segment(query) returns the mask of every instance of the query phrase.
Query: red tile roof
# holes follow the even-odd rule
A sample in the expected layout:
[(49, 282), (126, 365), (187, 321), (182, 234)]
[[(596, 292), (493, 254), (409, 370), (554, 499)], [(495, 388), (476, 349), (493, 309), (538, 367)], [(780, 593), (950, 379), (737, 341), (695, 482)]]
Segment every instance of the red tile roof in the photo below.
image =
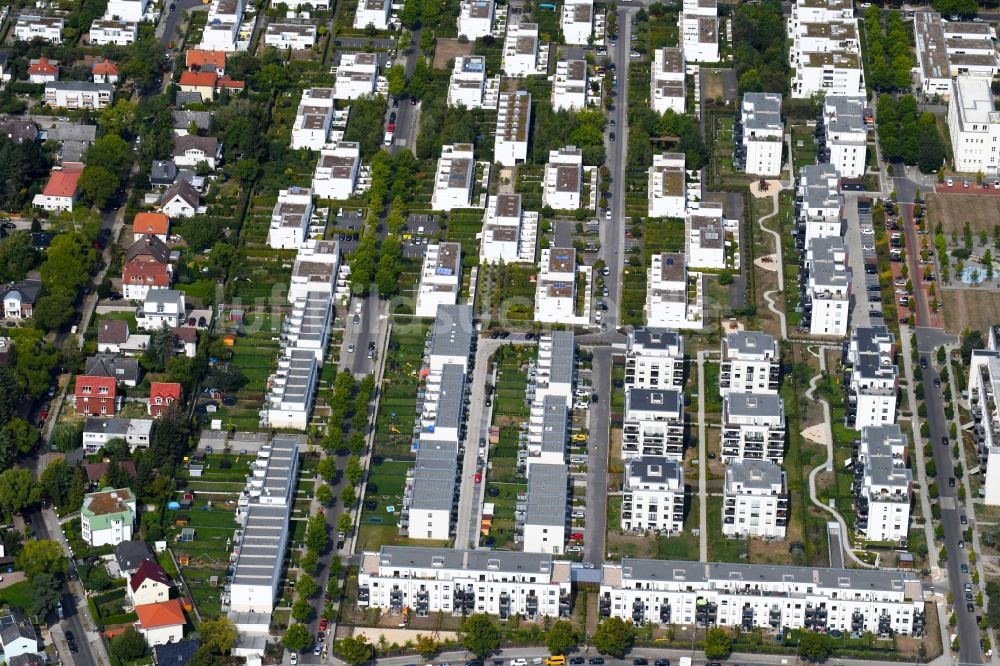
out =
[(174, 383), (152, 382), (150, 385), (150, 404), (152, 404), (157, 397), (163, 398), (164, 404), (168, 398), (175, 400), (180, 400), (182, 391), (180, 383)]
[(133, 222), (133, 233), (147, 235), (167, 235), (170, 221), (168, 216), (162, 213), (142, 212), (136, 215)]
[(186, 52), (186, 67), (202, 67), (205, 65), (214, 65), (217, 70), (224, 70), (226, 62), (226, 53), (222, 51), (216, 51), (192, 49)]
[(130, 284), (144, 284), (152, 286), (164, 287), (168, 287), (170, 283), (170, 274), (166, 264), (162, 264), (155, 262), (134, 260), (126, 264), (123, 273), (123, 283), (127, 285)]
[(172, 599), (165, 602), (137, 605), (135, 609), (141, 628), (146, 630), (158, 628), (185, 624), (184, 612), (178, 599)]
[(130, 579), (129, 584), (132, 591), (135, 592), (144, 581), (149, 580), (170, 586), (170, 578), (162, 567), (154, 561), (146, 559), (141, 562), (139, 567)]
[(78, 182), (82, 173), (82, 169), (78, 168), (64, 168), (60, 170), (53, 169), (50, 174), (50, 178), (43, 191), (43, 195), (51, 197), (62, 197), (73, 198), (78, 192)]
[(92, 73), (95, 75), (102, 75), (109, 76), (107, 75), (118, 76), (119, 71), (115, 63), (106, 58), (101, 62), (95, 63), (92, 68)]
[(52, 64), (45, 56), (39, 58), (36, 62), (30, 65), (27, 70), (29, 75), (38, 74), (56, 74), (58, 71), (58, 67)]
[(245, 81), (235, 80), (225, 76), (220, 78), (217, 83), (217, 87), (232, 90), (243, 90), (245, 87)]
[(217, 78), (216, 72), (206, 72), (184, 71), (179, 80), (179, 85), (184, 86), (205, 87), (214, 88)]

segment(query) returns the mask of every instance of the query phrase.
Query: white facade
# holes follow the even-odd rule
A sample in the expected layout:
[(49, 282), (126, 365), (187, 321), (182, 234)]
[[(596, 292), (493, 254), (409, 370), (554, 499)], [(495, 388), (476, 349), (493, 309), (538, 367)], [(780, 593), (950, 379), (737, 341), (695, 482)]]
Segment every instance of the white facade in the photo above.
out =
[(728, 464), (745, 461), (765, 460), (778, 464), (783, 462), (785, 439), (785, 416), (781, 397), (773, 393), (741, 393), (733, 392), (723, 398), (721, 446), (721, 458)]
[(143, 21), (146, 16), (149, 6), (149, 0), (109, 0), (105, 14), (106, 18), (116, 19), (137, 23)]
[(847, 361), (851, 368), (849, 385), (847, 391), (849, 420), (853, 417), (854, 428), (860, 430), (868, 426), (879, 426), (895, 422), (898, 382), (898, 367), (894, 365), (895, 342), (894, 335), (884, 326), (854, 327), (849, 344)]
[(60, 17), (41, 16), (36, 14), (20, 14), (17, 19), (14, 29), (15, 40), (30, 41), (37, 37), (52, 44), (61, 42), (61, 32), (64, 26), (64, 19)]
[(688, 274), (685, 255), (681, 253), (661, 253), (653, 256), (647, 276), (647, 291), (645, 307), (646, 326), (660, 328), (701, 328), (703, 321), (702, 279), (699, 273), (695, 278), (695, 299), (688, 300)]
[(333, 311), (333, 301), (321, 292), (313, 291), (295, 301), (290, 314), (282, 322), (282, 336), (286, 344), (293, 344), (295, 348), (313, 352), (318, 364), (324, 361), (329, 340), (330, 327)]
[(115, 545), (132, 539), (134, 523), (136, 516), (136, 498), (129, 488), (108, 489), (86, 495), (80, 512), (81, 522), (81, 536), (88, 545), (95, 548), (106, 545)]
[(792, 86), (792, 96), (796, 98), (808, 98), (819, 93), (848, 96), (865, 96), (866, 90), (859, 54), (835, 52), (836, 53), (812, 53), (804, 54), (796, 71)]
[(842, 217), (844, 198), (840, 191), (840, 175), (834, 166), (827, 164), (806, 165), (801, 168), (796, 193), (796, 203), (800, 204), (799, 215), (799, 224), (804, 226), (804, 246), (809, 249), (812, 241), (818, 238), (841, 237), (843, 228)]
[(539, 213), (531, 211), (523, 211), (521, 194), (500, 194), (490, 198), (487, 208), (483, 228), (480, 255), (480, 263), (516, 263), (534, 263), (536, 247)]
[(360, 148), (357, 142), (339, 142), (332, 147), (321, 150), (314, 174), (313, 185), (313, 190), (316, 196), (323, 199), (343, 200), (351, 197), (357, 185), (360, 163)]
[(577, 265), (576, 250), (572, 248), (546, 248), (541, 251), (535, 299), (534, 317), (535, 321), (545, 322), (576, 323), (582, 319), (576, 313), (577, 279), (579, 273), (586, 278), (590, 271), (589, 267)]
[(593, 35), (594, 13), (593, 0), (569, 0), (562, 5), (561, 28), (565, 44), (574, 45), (587, 45)]
[(280, 49), (305, 50), (312, 48), (316, 44), (317, 34), (316, 25), (310, 22), (277, 21), (268, 24), (265, 31), (264, 40), (265, 45), (271, 46)]
[(917, 72), (921, 91), (929, 97), (936, 95), (947, 99), (950, 95), (952, 78), (961, 75), (983, 76), (991, 79), (1000, 70), (995, 46), (996, 32), (991, 24), (984, 22), (944, 21), (938, 12), (914, 12), (914, 33), (918, 63)]
[(494, 161), (504, 166), (515, 166), (527, 159), (528, 139), (531, 120), (531, 94), (524, 91), (500, 93), (498, 105), (497, 130), (495, 140)]
[(550, 464), (544, 463), (534, 463), (527, 468), (528, 484), (524, 525), (523, 551), (527, 553), (542, 553), (561, 554), (565, 546), (568, 496), (568, 467), (563, 463)]
[(351, 100), (375, 92), (376, 88), (378, 69), (377, 55), (371, 53), (349, 52), (341, 54), (341, 59), (335, 73), (334, 98), (342, 100)]
[(142, 305), (137, 311), (136, 316), (137, 326), (141, 329), (151, 331), (159, 330), (165, 325), (172, 328), (180, 326), (185, 319), (186, 308), (184, 292), (172, 289), (154, 289), (148, 291)]
[(275, 429), (285, 429), (304, 430), (308, 427), (309, 419), (314, 400), (315, 389), (318, 378), (318, 366), (314, 353), (308, 350), (289, 349), (284, 356), (278, 359), (278, 367), (265, 402), (268, 426)]
[(472, 206), (472, 192), (476, 169), (472, 144), (442, 145), (442, 154), (437, 163), (431, 204), (432, 210), (449, 211), (456, 208), (468, 208)]
[(358, 605), (364, 607), (379, 608), (398, 615), (408, 606), (418, 617), (440, 612), (460, 615), (476, 613), (488, 613), (506, 619), (516, 614), (531, 618), (542, 616), (569, 617), (571, 587), (569, 562), (554, 560), (547, 554), (441, 548), (422, 548), (383, 546), (379, 552), (364, 552), (358, 576)]
[(354, 22), (354, 28), (364, 30), (371, 24), (377, 30), (386, 30), (389, 26), (389, 19), (392, 6), (391, 0), (360, 0), (357, 6)]
[[(298, 149), (322, 150), (326, 145), (329, 137), (334, 115), (334, 90), (330, 88), (321, 88), (315, 87), (303, 90), (301, 99), (296, 112), (296, 117), (292, 127), (291, 140), (291, 148)], [(326, 197), (330, 198), (342, 198), (340, 197)]]
[(671, 388), (682, 388), (684, 383), (684, 361), (683, 340), (678, 333), (664, 329), (650, 328), (636, 328), (628, 334), (625, 358), (625, 386), (646, 389)]
[(629, 459), (626, 464), (623, 487), (621, 515), (621, 529), (625, 531), (654, 531), (664, 535), (677, 535), (683, 531), (685, 496), (684, 473), (683, 465), (678, 461), (656, 456), (646, 456)]
[(467, 37), (471, 41), (491, 35), (495, 18), (495, 0), (466, 0), (461, 3), (458, 21), (458, 35)]
[(340, 265), (340, 254), (339, 245), (336, 240), (311, 240), (305, 241), (299, 249), (293, 267), (288, 292), (288, 302), (292, 303), (312, 292), (319, 292), (331, 300), (335, 292)]
[(307, 231), (311, 220), (313, 208), (311, 189), (306, 188), (293, 187), (287, 190), (280, 190), (278, 199), (272, 212), (268, 237), (268, 245), (273, 249), (298, 249), (307, 238)]
[(89, 34), (91, 45), (111, 45), (126, 46), (135, 42), (138, 37), (138, 24), (132, 21), (122, 20), (97, 19), (92, 23)]
[(819, 92), (828, 95), (867, 96), (860, 59), (860, 44), (853, 5), (850, 0), (797, 0), (792, 7), (791, 17), (788, 21), (788, 32), (793, 44), (790, 50), (790, 63), (795, 72), (792, 83), (792, 96), (798, 98), (808, 98)]
[(545, 74), (544, 68), (540, 65), (538, 24), (522, 22), (508, 26), (503, 50), (502, 69), (504, 74), (509, 77), (520, 77), (537, 74)]
[(950, 101), (948, 105), (948, 124), (953, 150), (955, 171), (971, 173), (997, 174), (1000, 158), (997, 148), (1000, 141), (1000, 112), (995, 111), (990, 78), (962, 75), (953, 79)]
[(124, 439), (132, 452), (137, 448), (145, 448), (149, 446), (153, 421), (149, 419), (127, 419), (117, 418), (87, 417), (83, 433), (83, 450), (88, 456), (96, 453), (111, 439)]
[(685, 217), (685, 249), (688, 265), (692, 268), (714, 269), (719, 270), (727, 268), (725, 223), (723, 219), (721, 206), (712, 206), (705, 204), (699, 208), (690, 210)]
[(94, 83), (86, 81), (55, 81), (45, 84), (44, 100), (47, 105), (56, 108), (81, 109), (101, 110), (112, 104), (114, 96), (114, 85), (106, 83)]
[(850, 313), (851, 273), (847, 265), (847, 249), (841, 237), (828, 237), (814, 240), (807, 247), (806, 269), (808, 277), (806, 293), (807, 299), (806, 308), (811, 311), (810, 330), (811, 335), (842, 337), (847, 335)]
[(648, 171), (648, 216), (653, 217), (682, 218), (685, 214), (687, 203), (687, 181), (685, 168), (686, 158), (683, 153), (663, 153), (653, 155), (653, 162)]
[(625, 392), (625, 408), (622, 439), (622, 459), (627, 460), (643, 456), (661, 456), (676, 461), (682, 461), (684, 449), (684, 395), (679, 389), (650, 389), (628, 388)]
[(781, 540), (785, 538), (790, 506), (786, 475), (779, 465), (771, 461), (749, 460), (728, 463), (725, 473), (722, 514), (723, 534), (730, 538), (758, 537), (770, 540)]
[(731, 392), (744, 393), (763, 393), (778, 394), (780, 371), (780, 355), (777, 342), (773, 336), (759, 331), (739, 331), (728, 334), (721, 342), (721, 364), (719, 378), (719, 392), (723, 398)]
[(467, 109), (483, 108), (487, 81), (485, 56), (461, 56), (456, 58), (450, 79), (447, 100), (449, 106), (463, 106)]
[(558, 150), (550, 151), (548, 161), (545, 166), (542, 196), (543, 204), (557, 210), (575, 210), (581, 207), (581, 197), (583, 173), (582, 158), (582, 151), (574, 146), (567, 146)]
[(656, 112), (662, 114), (669, 110), (683, 114), (686, 110), (686, 97), (685, 62), (684, 53), (681, 48), (667, 47), (655, 50), (653, 62), (651, 69), (651, 105)]
[[(566, 461), (566, 453), (568, 434), (568, 408), (571, 403), (565, 397), (557, 395), (546, 395), (541, 399), (535, 398), (532, 403), (529, 423), (527, 448), (528, 456), (525, 465), (529, 471), (536, 464), (554, 465), (564, 465)], [(559, 515), (565, 518), (565, 505)]]
[(448, 242), (428, 245), (425, 251), (415, 307), (415, 315), (419, 317), (435, 317), (439, 305), (456, 304), (462, 280), (461, 275), (462, 264), (461, 247), (459, 243)]
[(702, 62), (713, 63), (719, 61), (718, 9), (716, 0), (684, 0), (682, 10), (679, 16), (679, 30), (681, 34), (681, 43), (685, 59), (689, 62)]
[(212, 0), (208, 10), (207, 24), (203, 33), (200, 48), (206, 50), (213, 50), (231, 52), (237, 50), (237, 39), (245, 10), (245, 0)]
[(987, 505), (994, 506), (1000, 505), (1000, 483), (996, 483), (1000, 475), (1000, 412), (998, 408), (997, 397), (1000, 390), (1000, 352), (997, 348), (995, 331), (991, 329), (987, 335), (987, 349), (976, 350), (972, 352), (969, 368), (968, 385), (970, 408), (973, 424), (973, 432), (976, 437), (981, 469), (985, 469), (986, 478), (983, 484), (985, 491), (984, 501)]
[(837, 170), (842, 178), (859, 178), (863, 176), (866, 168), (867, 128), (865, 120), (865, 99), (830, 95), (824, 99), (823, 121), (826, 140), (826, 147), (829, 152), (829, 161)]
[(910, 510), (913, 488), (912, 472), (906, 465), (908, 439), (896, 424), (888, 424), (884, 426), (867, 426), (862, 428), (861, 442), (854, 456), (855, 479), (854, 488), (857, 517), (855, 528), (859, 537), (867, 541), (905, 544), (908, 538)]
[(783, 124), (781, 116), (781, 108), (782, 98), (780, 94), (770, 93), (746, 93), (743, 98), (741, 110), (742, 145), (745, 151), (745, 162), (744, 171), (748, 174), (759, 176), (778, 176), (781, 171), (783, 140)]
[(588, 88), (587, 63), (583, 60), (558, 60), (556, 68), (556, 72), (553, 79), (552, 105), (555, 110), (580, 110), (586, 107)]

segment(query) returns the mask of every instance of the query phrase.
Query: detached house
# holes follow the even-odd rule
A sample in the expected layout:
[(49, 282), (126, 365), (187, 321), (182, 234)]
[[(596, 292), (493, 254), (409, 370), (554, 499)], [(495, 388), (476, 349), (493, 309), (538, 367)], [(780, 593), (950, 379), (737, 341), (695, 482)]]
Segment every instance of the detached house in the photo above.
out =
[(169, 600), (171, 583), (169, 577), (163, 568), (153, 560), (145, 559), (140, 564), (137, 569), (129, 578), (127, 589), (128, 596), (134, 606), (164, 602)]
[(5, 662), (9, 664), (13, 663), (15, 659), (26, 658), (37, 655), (42, 649), (41, 642), (32, 623), (21, 610), (15, 608), (11, 615), (0, 616), (0, 641)]
[(59, 80), (59, 61), (55, 60), (50, 60), (44, 56), (37, 59), (31, 59), (27, 70), (29, 82), (36, 84), (42, 84)]
[(124, 299), (135, 301), (144, 300), (149, 291), (155, 289), (166, 289), (170, 287), (172, 275), (169, 264), (133, 261), (127, 264), (123, 271), (122, 285)]
[(130, 488), (114, 489), (108, 488), (99, 492), (86, 494), (81, 510), (81, 528), (83, 540), (94, 548), (106, 545), (115, 545), (132, 539), (133, 527), (136, 515), (136, 499)]
[(181, 641), (183, 637), (183, 628), (186, 622), (183, 610), (179, 600), (173, 599), (164, 602), (139, 605), (134, 608), (138, 618), (135, 627), (144, 637), (148, 645), (152, 647)]
[(74, 397), (76, 411), (80, 414), (91, 416), (112, 416), (116, 413), (117, 393), (117, 383), (113, 377), (78, 375), (75, 381)]
[(178, 83), (180, 91), (199, 94), (203, 102), (210, 102), (215, 100), (216, 83), (218, 78), (217, 72), (212, 71), (186, 71), (182, 73)]
[(203, 162), (207, 164), (210, 169), (214, 170), (221, 159), (221, 144), (213, 137), (203, 137), (189, 134), (182, 136), (175, 137), (173, 156), (175, 165), (179, 167), (187, 167), (196, 168)]
[(137, 309), (136, 313), (137, 325), (144, 330), (157, 330), (163, 326), (172, 327), (178, 327), (184, 319), (186, 309), (184, 292), (171, 289), (156, 289), (148, 291), (142, 306)]
[(182, 390), (180, 384), (176, 383), (170, 383), (152, 382), (150, 386), (150, 395), (148, 401), (147, 410), (150, 415), (154, 417), (158, 417), (165, 413), (173, 403), (181, 401)]
[(155, 237), (164, 244), (168, 241), (169, 233), (169, 227), (170, 221), (168, 216), (162, 213), (142, 212), (136, 215), (133, 222), (133, 241), (139, 241), (147, 237)]
[(61, 168), (55, 168), (51, 171), (49, 180), (42, 192), (34, 197), (32, 201), (33, 206), (50, 212), (63, 211), (71, 212), (79, 195), (78, 183), (83, 171), (82, 165), (76, 164), (67, 164)]
[(8, 319), (30, 319), (33, 315), (33, 308), (42, 290), (42, 283), (38, 280), (23, 280), (0, 285), (0, 297), (3, 303), (3, 316)]
[(180, 179), (166, 189), (160, 200), (160, 207), (163, 213), (172, 218), (184, 218), (193, 217), (198, 211), (200, 196), (196, 188), (186, 180)]
[(115, 63), (106, 58), (100, 62), (93, 65), (91, 70), (94, 82), (103, 83), (116, 84), (119, 79), (119, 70)]
[(111, 377), (119, 384), (128, 387), (133, 387), (137, 386), (141, 375), (138, 360), (131, 358), (126, 358), (109, 354), (99, 354), (87, 359), (85, 369), (85, 375), (93, 377)]

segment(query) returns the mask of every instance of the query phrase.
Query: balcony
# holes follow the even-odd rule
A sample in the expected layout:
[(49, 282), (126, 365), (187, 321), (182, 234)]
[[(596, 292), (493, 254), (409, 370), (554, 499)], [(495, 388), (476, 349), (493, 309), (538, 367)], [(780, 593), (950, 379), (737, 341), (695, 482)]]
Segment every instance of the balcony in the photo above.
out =
[(665, 604), (660, 607), (660, 620), (661, 624), (671, 624), (671, 608), (669, 604)]
[(370, 599), (370, 591), (368, 587), (359, 587), (358, 592), (358, 601), (359, 605), (368, 606)]
[(605, 618), (610, 617), (611, 611), (612, 602), (609, 594), (606, 594), (599, 599), (599, 612), (600, 616)]
[(636, 600), (633, 604), (631, 618), (636, 625), (640, 625), (644, 624), (644, 615), (645, 611), (643, 603), (639, 600)]

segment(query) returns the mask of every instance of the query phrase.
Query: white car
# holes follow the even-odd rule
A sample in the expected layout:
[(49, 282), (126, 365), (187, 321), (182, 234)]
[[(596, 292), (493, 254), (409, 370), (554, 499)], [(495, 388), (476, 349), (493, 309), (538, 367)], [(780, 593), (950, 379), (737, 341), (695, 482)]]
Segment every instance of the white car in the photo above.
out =
[(348, 353), (353, 353), (355, 350), (355, 346), (353, 343), (348, 345), (347, 350)]
[(605, 218), (610, 221), (612, 216), (611, 213), (610, 209), (607, 209), (605, 213)]
[(526, 659), (522, 658), (519, 658), (510, 660), (510, 666), (527, 666), (528, 663)]

